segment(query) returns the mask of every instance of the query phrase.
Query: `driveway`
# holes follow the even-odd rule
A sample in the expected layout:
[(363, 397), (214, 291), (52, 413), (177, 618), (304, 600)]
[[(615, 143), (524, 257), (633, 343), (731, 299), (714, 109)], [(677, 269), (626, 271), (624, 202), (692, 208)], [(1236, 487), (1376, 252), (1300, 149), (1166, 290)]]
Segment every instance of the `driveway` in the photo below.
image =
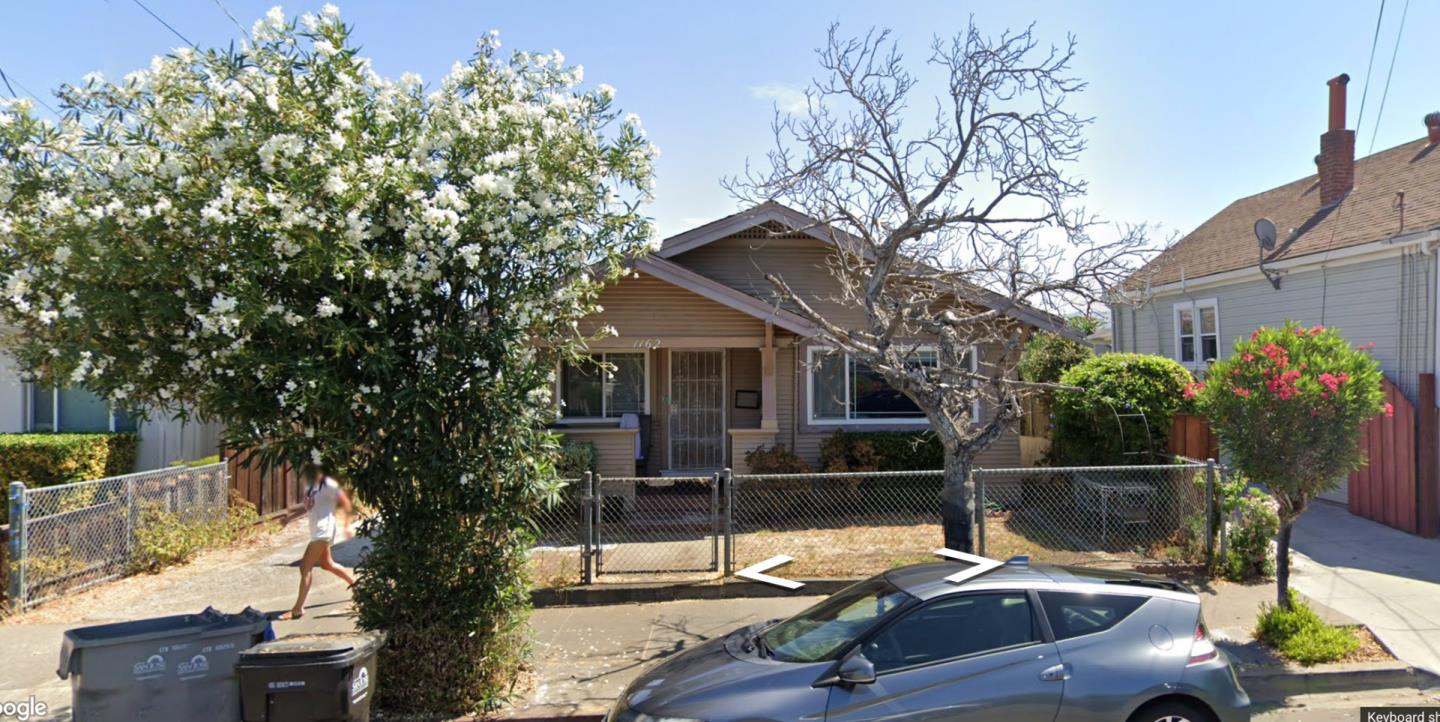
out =
[(1423, 539), (1350, 514), (1341, 506), (1317, 502), (1297, 522), (1292, 539), (1292, 549), (1298, 553), (1290, 582), (1296, 590), (1328, 607), (1366, 623), (1400, 660), (1440, 675), (1440, 539)]

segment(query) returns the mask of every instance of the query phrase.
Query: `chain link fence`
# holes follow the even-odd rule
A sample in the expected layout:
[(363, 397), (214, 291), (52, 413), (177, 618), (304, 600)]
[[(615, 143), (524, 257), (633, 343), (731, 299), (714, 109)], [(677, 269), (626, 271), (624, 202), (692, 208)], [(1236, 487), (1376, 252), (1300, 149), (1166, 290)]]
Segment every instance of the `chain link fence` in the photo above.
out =
[[(539, 516), (539, 543), (532, 555), (533, 576), (547, 586), (590, 582), (602, 574), (626, 581), (660, 573), (701, 572), (717, 577), (782, 554), (796, 559), (781, 574), (791, 577), (859, 577), (908, 564), (934, 560), (933, 550), (942, 544), (941, 503), (943, 471), (922, 471), (758, 475), (719, 473), (709, 477), (592, 479), (572, 482), (565, 501)], [(976, 497), (978, 552), (997, 560), (1025, 554), (1036, 562), (1127, 567), (1203, 562), (1213, 556), (1218, 516), (1207, 513), (1220, 469), (1210, 463), (1184, 461), (1142, 466), (994, 469), (976, 469), (973, 474)]]
[(984, 511), (979, 538), (981, 554), (1001, 559), (1024, 553), (1039, 561), (1070, 564), (1173, 562), (1197, 562), (1213, 549), (1212, 518), (1205, 513), (1217, 468), (1203, 463), (1176, 463), (1141, 466), (1011, 469), (984, 469), (974, 471), (977, 496)]
[(11, 484), (9, 492), (10, 529), (8, 598), (12, 608), (21, 609), (124, 575), (135, 550), (136, 535), (144, 523), (146, 510), (155, 509), (192, 521), (225, 514), (228, 507), (228, 481), (225, 463), (194, 467), (176, 467), (76, 483), (30, 489), (19, 483)]

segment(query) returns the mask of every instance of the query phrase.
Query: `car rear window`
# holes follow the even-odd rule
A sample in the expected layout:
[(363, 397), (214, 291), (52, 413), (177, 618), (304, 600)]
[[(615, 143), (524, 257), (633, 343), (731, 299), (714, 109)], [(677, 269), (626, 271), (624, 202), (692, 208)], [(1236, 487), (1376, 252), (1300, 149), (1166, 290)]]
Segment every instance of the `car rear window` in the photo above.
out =
[(1040, 596), (1043, 608), (1056, 639), (1061, 640), (1104, 631), (1113, 627), (1145, 603), (1148, 598), (1143, 596), (1060, 592), (1041, 592)]

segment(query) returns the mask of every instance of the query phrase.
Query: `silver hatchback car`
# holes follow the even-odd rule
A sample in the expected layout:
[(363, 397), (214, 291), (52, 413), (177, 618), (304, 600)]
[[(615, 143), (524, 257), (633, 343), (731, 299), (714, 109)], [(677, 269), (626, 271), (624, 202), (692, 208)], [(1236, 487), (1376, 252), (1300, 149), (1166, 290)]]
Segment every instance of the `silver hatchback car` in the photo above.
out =
[(955, 585), (944, 578), (958, 571), (955, 563), (922, 564), (895, 569), (852, 586), (789, 619), (744, 627), (662, 662), (635, 680), (616, 702), (605, 722), (713, 722), (775, 720), (842, 722), (1020, 722), (1062, 720), (1068, 722), (1236, 722), (1249, 719), (1249, 701), (1224, 654), (1209, 640), (1195, 592), (1171, 580), (1139, 574), (1031, 564), (1019, 557), (989, 573)]

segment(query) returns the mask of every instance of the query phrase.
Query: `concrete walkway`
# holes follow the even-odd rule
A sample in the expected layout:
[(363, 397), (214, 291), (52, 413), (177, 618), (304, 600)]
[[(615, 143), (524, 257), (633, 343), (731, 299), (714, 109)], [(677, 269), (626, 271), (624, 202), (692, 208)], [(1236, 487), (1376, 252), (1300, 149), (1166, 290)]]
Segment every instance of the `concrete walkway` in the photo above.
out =
[(1440, 539), (1423, 539), (1359, 517), (1336, 505), (1317, 503), (1298, 520), (1291, 541), (1295, 553), (1291, 584), (1297, 591), (1348, 616), (1364, 622), (1395, 655), (1408, 664), (1440, 675)]

